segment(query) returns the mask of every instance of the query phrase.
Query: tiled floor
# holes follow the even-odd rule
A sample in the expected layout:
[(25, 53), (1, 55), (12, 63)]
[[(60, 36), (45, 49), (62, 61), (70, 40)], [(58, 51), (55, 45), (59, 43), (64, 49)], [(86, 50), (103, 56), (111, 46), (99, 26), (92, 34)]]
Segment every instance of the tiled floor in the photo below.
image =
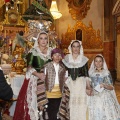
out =
[(116, 95), (119, 103), (120, 105), (120, 80), (119, 82), (117, 81), (116, 81), (114, 86), (115, 88)]

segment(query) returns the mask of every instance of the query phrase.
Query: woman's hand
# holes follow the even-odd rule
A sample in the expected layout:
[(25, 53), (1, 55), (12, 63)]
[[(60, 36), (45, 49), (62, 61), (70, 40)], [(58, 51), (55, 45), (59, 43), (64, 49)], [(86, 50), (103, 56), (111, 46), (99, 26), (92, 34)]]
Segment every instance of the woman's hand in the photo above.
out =
[(100, 84), (100, 87), (103, 88), (110, 90), (113, 90), (113, 86), (112, 85), (102, 84), (104, 83)]
[(65, 82), (68, 78), (69, 77), (65, 77), (64, 81), (65, 79)]
[(104, 88), (105, 86), (106, 85), (102, 83), (101, 85), (100, 83), (100, 88)]
[(93, 96), (94, 95), (93, 90), (94, 89), (88, 90), (90, 89), (86, 89), (86, 94), (89, 96)]
[(44, 110), (44, 106), (40, 105), (42, 106), (39, 106), (40, 111), (43, 111)]
[(36, 71), (35, 70), (32, 74), (42, 80), (44, 80), (46, 76), (44, 73), (40, 73)]

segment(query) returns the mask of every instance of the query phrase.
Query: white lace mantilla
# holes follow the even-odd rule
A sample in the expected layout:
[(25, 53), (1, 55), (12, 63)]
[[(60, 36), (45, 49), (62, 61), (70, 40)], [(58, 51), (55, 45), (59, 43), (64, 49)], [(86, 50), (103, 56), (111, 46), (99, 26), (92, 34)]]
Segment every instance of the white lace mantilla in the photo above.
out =
[(32, 48), (29, 52), (31, 53), (32, 52), (34, 56), (41, 56), (39, 57), (45, 61), (48, 61), (46, 60), (51, 59), (51, 54), (52, 48), (50, 47), (48, 47), (47, 54), (43, 54), (40, 50), (39, 47), (35, 47), (37, 48)]
[(69, 55), (66, 55), (64, 59), (61, 61), (69, 68), (76, 68), (84, 66), (87, 62), (88, 60), (88, 58), (82, 55), (79, 55), (76, 60), (73, 59), (72, 54), (67, 54)]

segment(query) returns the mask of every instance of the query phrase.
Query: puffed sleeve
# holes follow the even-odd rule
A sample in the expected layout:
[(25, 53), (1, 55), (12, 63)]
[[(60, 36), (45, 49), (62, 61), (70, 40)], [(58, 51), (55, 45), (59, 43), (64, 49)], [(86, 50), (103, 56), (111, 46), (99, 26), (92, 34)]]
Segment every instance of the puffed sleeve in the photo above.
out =
[(111, 74), (109, 73), (108, 75), (104, 77), (104, 83), (109, 85), (113, 85), (113, 82)]
[(32, 66), (33, 58), (33, 53), (31, 52), (32, 53), (28, 53), (27, 58), (27, 66)]
[(7, 83), (2, 70), (0, 70), (0, 99), (5, 100), (10, 100), (12, 98), (13, 94), (12, 87), (11, 89), (10, 85), (7, 84), (9, 83)]

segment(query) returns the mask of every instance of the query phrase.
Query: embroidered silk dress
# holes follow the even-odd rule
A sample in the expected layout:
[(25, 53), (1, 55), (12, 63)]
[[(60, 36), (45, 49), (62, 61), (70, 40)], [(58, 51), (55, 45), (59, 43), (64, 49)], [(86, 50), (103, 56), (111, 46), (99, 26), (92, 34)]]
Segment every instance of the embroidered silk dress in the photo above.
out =
[[(116, 97), (115, 91), (113, 90), (109, 90), (105, 89), (101, 92), (96, 92), (98, 91), (94, 90), (94, 96), (89, 96), (88, 104), (89, 120), (120, 120), (120, 107)], [(92, 82), (93, 89), (94, 88), (99, 84), (103, 83), (107, 85), (112, 85), (112, 78), (110, 74), (111, 73), (107, 73), (109, 72), (105, 70), (100, 71), (102, 72), (98, 72), (94, 71), (93, 74), (90, 75)]]
[[(50, 49), (49, 47), (46, 55), (41, 52), (39, 48), (40, 47), (38, 47), (31, 49), (31, 50), (27, 57), (27, 66), (31, 66), (31, 69), (26, 73), (26, 77), (25, 79), (22, 87), (19, 94), (15, 111), (14, 115), (13, 120), (38, 120), (38, 104), (40, 104), (42, 104), (37, 101), (37, 95), (38, 97), (40, 93), (37, 93), (37, 87), (39, 90), (39, 88), (41, 89), (41, 93), (44, 93), (45, 91), (44, 85), (44, 81), (40, 80), (39, 81), (37, 84), (38, 78), (36, 76), (32, 75), (32, 71), (33, 72), (35, 71), (40, 72), (41, 69), (45, 63), (47, 63), (50, 58), (51, 51), (51, 47)], [(47, 101), (46, 99), (42, 99), (44, 100), (40, 101), (43, 104), (47, 103)], [(39, 87), (40, 86), (42, 87)]]

